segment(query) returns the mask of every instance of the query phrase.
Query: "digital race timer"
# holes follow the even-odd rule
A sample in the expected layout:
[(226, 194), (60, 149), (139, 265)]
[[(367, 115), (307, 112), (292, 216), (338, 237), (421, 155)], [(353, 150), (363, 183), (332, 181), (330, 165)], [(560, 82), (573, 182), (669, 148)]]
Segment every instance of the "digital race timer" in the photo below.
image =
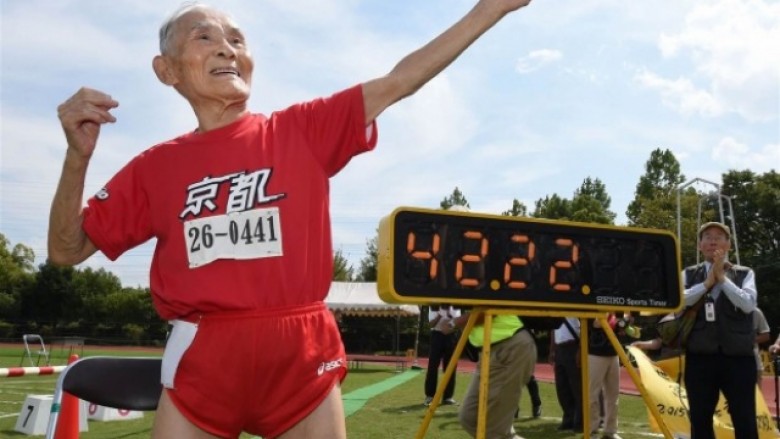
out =
[(681, 270), (679, 246), (674, 235), (667, 231), (545, 220), (475, 213), (401, 207), (380, 221), (378, 243), (378, 292), (383, 301), (397, 303), (491, 305), (530, 307), (550, 307), (585, 310), (626, 310), (673, 311), (682, 307)]

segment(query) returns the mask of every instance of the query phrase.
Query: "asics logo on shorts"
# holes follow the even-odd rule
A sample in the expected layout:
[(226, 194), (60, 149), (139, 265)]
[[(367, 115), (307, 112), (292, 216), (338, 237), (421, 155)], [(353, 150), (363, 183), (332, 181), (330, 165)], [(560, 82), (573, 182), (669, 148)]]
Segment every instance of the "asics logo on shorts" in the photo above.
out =
[(343, 362), (342, 358), (328, 362), (322, 362), (318, 368), (317, 375), (320, 376), (325, 372), (328, 372), (343, 366)]

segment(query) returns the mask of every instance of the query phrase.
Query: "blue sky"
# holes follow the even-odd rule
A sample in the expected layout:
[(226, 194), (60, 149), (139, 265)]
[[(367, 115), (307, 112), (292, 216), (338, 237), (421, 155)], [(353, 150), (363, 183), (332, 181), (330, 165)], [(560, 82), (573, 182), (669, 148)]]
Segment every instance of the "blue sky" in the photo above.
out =
[[(688, 181), (699, 178), (719, 183), (724, 172), (748, 169), (760, 174), (780, 167), (780, 2), (776, 0), (725, 0), (657, 2), (614, 0), (534, 0), (531, 5), (504, 19), (426, 87), (379, 116), (379, 148), (356, 158), (331, 183), (334, 249), (340, 249), (356, 267), (381, 218), (399, 206), (435, 207), (458, 186), (476, 211), (497, 213), (510, 208), (515, 197), (533, 209), (534, 201), (554, 193), (569, 198), (587, 176), (604, 181), (620, 224), (652, 150), (660, 147), (674, 152)], [(185, 101), (155, 79), (150, 62), (158, 50), (157, 27), (181, 2), (165, 0), (1, 0), (0, 112), (0, 230), (13, 244), (22, 243), (34, 249), (39, 264), (45, 259), (48, 213), (66, 147), (55, 109), (83, 85), (105, 91), (120, 103), (114, 124), (104, 128), (87, 177), (86, 194), (91, 196), (126, 162), (149, 146), (193, 129), (196, 121)], [(466, 0), (390, 1), (367, 0), (237, 1), (210, 2), (233, 15), (245, 33), (256, 61), (250, 109), (265, 113), (333, 92), (387, 73), (404, 55), (419, 47), (462, 16), (474, 3)], [(153, 242), (128, 252), (114, 264), (97, 254), (83, 265), (110, 269), (128, 286), (147, 286)]]

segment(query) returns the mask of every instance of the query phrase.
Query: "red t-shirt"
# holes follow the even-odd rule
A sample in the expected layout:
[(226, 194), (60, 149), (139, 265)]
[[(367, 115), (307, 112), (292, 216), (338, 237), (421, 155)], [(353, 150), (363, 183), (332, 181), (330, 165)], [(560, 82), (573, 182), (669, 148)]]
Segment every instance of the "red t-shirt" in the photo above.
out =
[(227, 126), (204, 133), (191, 133), (153, 147), (138, 155), (113, 177), (106, 186), (88, 201), (83, 226), (91, 241), (111, 260), (155, 236), (157, 240), (150, 276), (150, 285), (156, 309), (162, 318), (171, 319), (199, 312), (255, 309), (303, 304), (324, 300), (332, 278), (332, 251), (329, 209), (329, 179), (345, 166), (353, 156), (375, 148), (377, 127), (372, 127), (370, 140), (366, 138), (362, 88), (355, 86), (330, 97), (296, 105), (267, 117), (252, 113)]

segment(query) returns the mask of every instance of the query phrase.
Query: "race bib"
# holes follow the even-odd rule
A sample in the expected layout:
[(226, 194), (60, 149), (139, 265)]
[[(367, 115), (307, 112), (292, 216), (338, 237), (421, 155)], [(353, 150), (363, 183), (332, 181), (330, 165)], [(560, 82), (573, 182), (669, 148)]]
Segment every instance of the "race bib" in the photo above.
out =
[(184, 223), (184, 231), (189, 267), (194, 268), (205, 265), (219, 259), (252, 259), (282, 256), (282, 239), (278, 207), (263, 209), (258, 209), (191, 220)]

